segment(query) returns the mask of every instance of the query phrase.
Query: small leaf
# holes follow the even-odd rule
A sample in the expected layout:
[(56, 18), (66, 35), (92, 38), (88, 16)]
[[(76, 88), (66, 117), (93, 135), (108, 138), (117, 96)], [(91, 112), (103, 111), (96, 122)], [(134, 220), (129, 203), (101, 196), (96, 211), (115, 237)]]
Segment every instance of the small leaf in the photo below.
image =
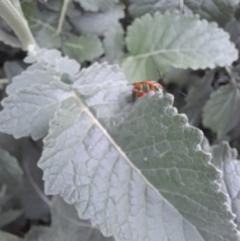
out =
[(120, 19), (124, 17), (124, 6), (119, 4), (105, 12), (94, 13), (92, 12), (86, 12), (82, 14), (79, 18), (74, 18), (70, 19), (70, 20), (76, 29), (82, 34), (88, 35), (89, 34), (94, 34), (101, 35), (111, 26), (117, 23)]
[(229, 142), (223, 142), (218, 145), (216, 145), (212, 146), (212, 163), (219, 168), (222, 172), (220, 184), (221, 184), (221, 189), (228, 197), (228, 205), (232, 211), (232, 212), (236, 214), (236, 219), (238, 227), (239, 229), (240, 227), (240, 205), (239, 207), (240, 199), (240, 172), (239, 174), (240, 166), (240, 162), (237, 158), (238, 154), (236, 149), (230, 147), (228, 143)]
[(71, 76), (73, 76), (79, 72), (80, 68), (80, 64), (74, 60), (69, 58), (66, 56), (67, 57), (63, 57), (56, 60), (55, 66), (55, 70), (58, 72), (63, 74), (63, 73), (67, 74)]
[(229, 35), (214, 24), (210, 24), (204, 20), (200, 20), (195, 16), (187, 16), (175, 14), (167, 14), (163, 15), (159, 13), (155, 13), (153, 17), (148, 14), (136, 20), (128, 29), (126, 41), (128, 49), (131, 55), (123, 63), (122, 67), (130, 82), (140, 81), (144, 79), (158, 79), (158, 74), (156, 69), (159, 69), (161, 73), (165, 73), (170, 67), (180, 68), (187, 69), (185, 68), (199, 69), (214, 68), (217, 66), (222, 66), (231, 65), (238, 57), (237, 51), (233, 44), (229, 41)]
[(203, 109), (203, 122), (204, 126), (209, 128), (213, 131), (217, 133), (219, 139), (223, 138), (229, 132), (237, 125), (240, 120), (240, 111), (239, 113), (240, 105), (240, 91), (239, 87), (232, 84), (227, 84), (211, 94), (210, 98), (207, 102)]
[(117, 24), (110, 27), (104, 34), (104, 40), (105, 56), (106, 58), (105, 59), (110, 63), (116, 63), (120, 62), (121, 58), (123, 57), (124, 39), (124, 31), (121, 25), (122, 24), (117, 23)]
[(84, 10), (89, 11), (97, 12), (98, 11), (105, 11), (114, 7), (116, 3), (118, 3), (119, 0), (74, 0), (75, 2), (79, 2), (84, 9)]
[(102, 45), (100, 40), (97, 36), (93, 35), (88, 35), (90, 36), (72, 37), (63, 43), (63, 52), (71, 58), (73, 58), (80, 62), (89, 61), (90, 61), (102, 55), (103, 54), (103, 50)]
[(59, 107), (60, 103), (71, 96), (70, 87), (62, 83), (56, 83), (56, 82), (49, 85), (35, 85), (29, 88), (22, 89), (17, 92), (16, 95), (11, 95), (2, 101), (2, 105), (4, 108), (0, 113), (0, 129), (3, 133), (12, 134), (15, 138), (19, 138), (31, 135), (34, 140), (40, 139), (45, 136), (48, 130), (48, 124), (54, 113)]
[(20, 167), (16, 158), (12, 156), (6, 151), (2, 149), (0, 149), (0, 183), (5, 184), (11, 186), (20, 185), (22, 181), (23, 171), (22, 173), (21, 167)]
[(11, 81), (13, 77), (18, 75), (22, 73), (24, 69), (19, 62), (15, 61), (6, 61), (3, 68), (6, 75), (9, 80)]
[(106, 236), (114, 235), (115, 239), (120, 241), (135, 240), (141, 241), (174, 240), (184, 241), (188, 240), (215, 241), (217, 236), (219, 240), (239, 241), (236, 228), (233, 224), (233, 217), (225, 205), (225, 196), (219, 192), (219, 188), (215, 182), (220, 175), (210, 162), (210, 156), (200, 150), (200, 144), (203, 134), (197, 129), (188, 125), (186, 116), (178, 115), (176, 109), (172, 107), (173, 97), (168, 94), (162, 94), (149, 95), (136, 101), (134, 105), (127, 104), (127, 98), (131, 93), (131, 89), (116, 67), (103, 64), (95, 64), (90, 67), (81, 71), (79, 78), (74, 84), (76, 95), (62, 103), (60, 108), (50, 125), (49, 135), (44, 139), (44, 150), (38, 164), (44, 171), (45, 193), (52, 195), (61, 195), (67, 203), (75, 205), (80, 218), (89, 219), (100, 228), (101, 232)]
[[(4, 227), (4, 226), (9, 224), (11, 223), (21, 216), (24, 213), (20, 210), (10, 210), (6, 211), (0, 211), (0, 228)], [(0, 240), (2, 240), (1, 238)]]
[(190, 88), (188, 94), (186, 98), (186, 105), (183, 109), (184, 113), (186, 113), (189, 119), (189, 121), (192, 125), (197, 126), (199, 125), (201, 120), (202, 114), (202, 110), (204, 106), (209, 98), (210, 95), (214, 90), (212, 86), (212, 81), (214, 77), (216, 71), (214, 70), (210, 70), (204, 77), (198, 81), (191, 87)]

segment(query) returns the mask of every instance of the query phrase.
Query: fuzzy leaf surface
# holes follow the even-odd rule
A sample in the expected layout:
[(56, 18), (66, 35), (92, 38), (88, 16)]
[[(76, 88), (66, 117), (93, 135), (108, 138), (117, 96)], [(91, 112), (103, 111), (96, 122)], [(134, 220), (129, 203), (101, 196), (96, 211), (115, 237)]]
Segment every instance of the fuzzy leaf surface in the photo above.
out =
[(234, 214), (236, 214), (236, 219), (238, 227), (239, 229), (240, 225), (240, 171), (239, 173), (240, 167), (240, 161), (237, 159), (238, 155), (237, 150), (229, 146), (228, 142), (222, 142), (221, 144), (212, 146), (211, 149), (212, 154), (213, 158), (212, 159), (212, 163), (216, 166), (222, 171), (221, 182), (221, 190), (228, 195), (228, 205), (231, 209)]
[(0, 240), (3, 241), (23, 241), (23, 239), (18, 237), (19, 236), (16, 236), (14, 235), (0, 230)]
[(75, 59), (80, 62), (86, 61), (90, 61), (102, 55), (103, 53), (103, 49), (102, 44), (100, 40), (97, 36), (93, 35), (88, 35), (90, 36), (73, 37), (64, 42), (63, 47), (63, 52), (68, 56), (71, 58)]
[(238, 54), (236, 48), (229, 40), (229, 35), (214, 24), (200, 19), (196, 16), (187, 16), (176, 14), (164, 14), (156, 13), (152, 16), (148, 14), (136, 20), (128, 29), (126, 40), (130, 56), (123, 63), (122, 68), (129, 81), (133, 82), (145, 79), (158, 79), (158, 74), (157, 69), (163, 74), (171, 67), (187, 69), (185, 68), (199, 69), (214, 68), (218, 65), (219, 66), (231, 65), (231, 63), (237, 59)]
[(44, 150), (38, 165), (44, 170), (45, 190), (47, 194), (62, 196), (66, 202), (75, 206), (80, 217), (84, 219), (91, 219), (92, 223), (98, 226), (105, 236), (113, 235), (115, 239), (120, 241), (133, 240), (147, 240), (151, 241), (164, 240), (203, 240), (210, 241), (218, 239), (223, 241), (238, 240), (237, 233), (232, 221), (233, 217), (224, 204), (225, 196), (218, 192), (218, 186), (214, 182), (219, 176), (217, 170), (209, 162), (211, 157), (202, 152), (199, 144), (202, 139), (202, 134), (196, 129), (188, 125), (186, 116), (178, 115), (176, 109), (172, 107), (173, 99), (171, 95), (162, 95), (147, 96), (138, 100), (134, 105), (127, 104), (127, 99), (131, 92), (126, 80), (113, 66), (95, 64), (81, 72), (79, 78), (74, 84), (76, 96), (64, 102), (51, 123), (49, 134), (44, 140)]
[(12, 134), (15, 138), (19, 138), (31, 135), (34, 140), (40, 139), (45, 136), (48, 130), (48, 124), (50, 120), (53, 116), (55, 111), (59, 106), (61, 102), (70, 97), (70, 87), (64, 84), (53, 82), (52, 84), (46, 85), (34, 85), (29, 88), (21, 89), (15, 94), (9, 96), (2, 101), (2, 105), (4, 108), (0, 113), (0, 130), (5, 133)]
[(217, 133), (219, 139), (223, 138), (227, 134), (237, 125), (240, 120), (240, 115), (239, 111), (240, 105), (240, 91), (239, 87), (229, 84), (219, 88), (217, 91), (216, 91), (211, 94), (210, 98), (207, 102), (203, 109), (203, 122), (204, 126), (209, 128), (213, 131)]

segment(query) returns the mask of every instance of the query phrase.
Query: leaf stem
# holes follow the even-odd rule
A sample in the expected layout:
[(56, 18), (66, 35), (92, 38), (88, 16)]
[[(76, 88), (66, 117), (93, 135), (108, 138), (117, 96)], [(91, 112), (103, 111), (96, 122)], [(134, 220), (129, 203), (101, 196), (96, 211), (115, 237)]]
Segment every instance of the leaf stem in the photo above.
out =
[(179, 0), (179, 8), (181, 13), (185, 12), (184, 11), (184, 0)]
[(16, 8), (10, 0), (0, 0), (0, 15), (12, 29), (15, 33), (19, 39), (22, 44), (22, 48), (25, 50), (32, 51), (38, 47), (29, 27), (27, 22), (19, 10), (20, 9), (16, 9)]
[(70, 0), (64, 0), (63, 5), (61, 11), (60, 17), (58, 22), (58, 26), (56, 32), (56, 34), (60, 35), (59, 34), (61, 33), (63, 24), (64, 22), (65, 17), (68, 5)]

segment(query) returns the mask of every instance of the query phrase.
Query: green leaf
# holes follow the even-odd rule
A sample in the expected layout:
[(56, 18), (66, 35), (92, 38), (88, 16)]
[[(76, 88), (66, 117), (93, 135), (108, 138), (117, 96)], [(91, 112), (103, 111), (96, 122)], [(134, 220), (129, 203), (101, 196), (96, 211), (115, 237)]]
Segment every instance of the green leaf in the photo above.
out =
[(190, 123), (195, 126), (199, 126), (202, 116), (202, 110), (206, 103), (209, 98), (210, 95), (214, 90), (212, 86), (212, 81), (214, 77), (216, 71), (214, 70), (210, 70), (203, 78), (198, 81), (191, 87), (190, 88), (188, 94), (186, 98), (186, 105), (183, 109), (184, 113), (186, 113), (189, 119), (189, 123)]
[[(239, 4), (239, 0), (227, 0), (229, 1), (221, 0), (205, 0), (201, 1), (197, 0), (184, 0), (184, 12), (187, 13), (191, 12), (195, 14), (199, 14), (203, 18), (209, 20), (207, 21), (212, 21), (216, 22), (221, 26), (225, 26), (228, 21), (230, 20), (233, 15), (236, 5)], [(161, 0), (130, 0), (130, 4), (129, 9), (130, 14), (135, 17), (139, 17), (144, 14), (149, 13), (153, 14), (157, 11), (165, 12), (166, 11), (170, 11), (175, 9), (179, 9), (179, 0), (167, 0), (169, 1)]]
[(240, 107), (240, 91), (239, 87), (232, 84), (227, 84), (211, 94), (210, 98), (207, 102), (203, 109), (203, 125), (209, 128), (213, 131), (217, 133), (219, 139), (221, 139), (233, 129), (237, 125), (240, 120), (240, 115), (239, 111)]
[(64, 42), (63, 46), (62, 46), (64, 54), (68, 55), (71, 58), (73, 58), (80, 62), (89, 61), (90, 61), (102, 55), (103, 53), (102, 43), (98, 37), (94, 35), (88, 35), (90, 36), (72, 37)]
[(119, 0), (74, 0), (75, 2), (79, 2), (84, 9), (84, 10), (89, 11), (97, 12), (98, 11), (105, 11), (114, 7), (117, 2), (118, 4)]
[(102, 35), (108, 28), (117, 23), (120, 19), (124, 17), (124, 6), (119, 4), (120, 5), (117, 5), (113, 8), (109, 9), (108, 11), (95, 13), (91, 12), (87, 12), (83, 13), (80, 17), (76, 18), (71, 18), (70, 20), (71, 22), (78, 31), (82, 34), (88, 35), (89, 34), (93, 34)]
[(15, 61), (6, 61), (4, 64), (3, 68), (6, 75), (8, 79), (9, 80), (11, 81), (13, 77), (18, 75), (22, 73), (24, 69), (19, 62)]
[(15, 138), (19, 138), (31, 135), (34, 140), (40, 139), (45, 136), (48, 130), (48, 124), (54, 113), (59, 107), (60, 103), (71, 96), (70, 87), (62, 83), (54, 82), (48, 85), (34, 85), (30, 88), (20, 89), (15, 95), (11, 95), (6, 98), (2, 101), (2, 105), (4, 108), (0, 113), (0, 130), (5, 133), (12, 134)]
[(117, 24), (110, 27), (104, 34), (104, 42), (103, 40), (105, 51), (105, 59), (110, 63), (116, 63), (120, 62), (121, 58), (123, 57), (124, 41), (124, 31), (121, 25), (122, 24), (117, 23)]
[(20, 185), (22, 181), (23, 172), (22, 172), (21, 168), (18, 163), (17, 159), (11, 155), (6, 151), (2, 149), (0, 149), (0, 183), (5, 184), (11, 186)]
[(22, 241), (24, 240), (14, 235), (0, 230), (0, 240), (3, 241)]
[(239, 207), (240, 199), (240, 172), (239, 174), (240, 166), (240, 162), (237, 158), (238, 154), (236, 149), (230, 147), (228, 143), (229, 142), (223, 142), (218, 145), (216, 145), (212, 146), (212, 163), (216, 166), (222, 171), (221, 180), (220, 185), (221, 183), (221, 189), (228, 197), (228, 205), (232, 211), (232, 212), (236, 214), (236, 221), (239, 229), (240, 227), (240, 205)]
[(229, 41), (229, 35), (213, 23), (209, 24), (204, 20), (199, 20), (197, 16), (187, 16), (175, 14), (167, 14), (163, 15), (159, 13), (155, 13), (153, 17), (148, 14), (135, 21), (128, 29), (126, 40), (128, 49), (131, 55), (123, 63), (122, 68), (127, 77), (130, 82), (140, 81), (144, 79), (158, 79), (158, 73), (155, 69), (159, 69), (161, 73), (165, 73), (170, 67), (182, 68), (202, 69), (210, 68), (212, 69), (218, 66), (222, 66), (231, 65), (238, 57), (237, 51), (233, 44)]
[(232, 222), (233, 216), (226, 208), (224, 195), (220, 193), (215, 182), (220, 175), (210, 163), (210, 156), (201, 151), (200, 144), (202, 137), (201, 131), (188, 125), (186, 116), (178, 115), (176, 109), (172, 107), (173, 97), (168, 94), (161, 94), (149, 95), (140, 99), (134, 104), (127, 104), (127, 97), (131, 94), (131, 90), (126, 81), (114, 66), (95, 64), (84, 71), (74, 85), (77, 95), (63, 103), (50, 125), (49, 135), (44, 139), (44, 149), (38, 165), (44, 170), (45, 190), (46, 194), (62, 196), (67, 203), (74, 204), (81, 219), (91, 219), (93, 225), (97, 225), (105, 236), (114, 235), (115, 239), (120, 241), (131, 240), (147, 240), (151, 241), (160, 240), (204, 240), (208, 241), (219, 240), (238, 240), (237, 232)]

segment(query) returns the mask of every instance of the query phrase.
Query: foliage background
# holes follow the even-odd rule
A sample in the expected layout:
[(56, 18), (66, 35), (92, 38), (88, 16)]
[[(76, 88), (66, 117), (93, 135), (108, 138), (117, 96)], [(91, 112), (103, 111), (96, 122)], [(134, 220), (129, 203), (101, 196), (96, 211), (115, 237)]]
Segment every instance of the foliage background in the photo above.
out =
[[(179, 13), (179, 1), (143, 0), (83, 0), (67, 1), (51, 0), (47, 1), (21, 1), (22, 11), (40, 48), (57, 49), (74, 60), (62, 59), (54, 69), (45, 74), (32, 66), (33, 71), (20, 75), (32, 62), (31, 56), (23, 61), (27, 54), (21, 49), (22, 45), (9, 26), (1, 18), (0, 25), (0, 55), (1, 99), (16, 92), (19, 88), (27, 87), (33, 78), (35, 83), (52, 82), (52, 71), (59, 73), (77, 74), (80, 63), (82, 68), (92, 66), (94, 62), (116, 64), (120, 65), (129, 82), (159, 78), (157, 69), (164, 74), (162, 82), (166, 91), (174, 95), (174, 104), (177, 108), (179, 113), (186, 113), (190, 124), (201, 129), (206, 137), (202, 143), (202, 149), (213, 154), (212, 162), (223, 174), (223, 178), (219, 182), (221, 189), (227, 195), (227, 202), (235, 216), (234, 222), (239, 227), (240, 205), (240, 181), (238, 153), (240, 149), (240, 114), (239, 109), (240, 105), (239, 78), (240, 71), (239, 60), (234, 48), (226, 36), (230, 35), (231, 40), (239, 52), (240, 22), (240, 8), (238, 0), (212, 0), (206, 1), (184, 0), (183, 13)], [(42, 153), (43, 145), (42, 139), (49, 131), (43, 128), (39, 131), (17, 129), (13, 134), (18, 139), (6, 134), (0, 133), (0, 153), (1, 157), (0, 174), (0, 229), (0, 240), (80, 240), (113, 240), (112, 237), (105, 238), (98, 229), (91, 225), (90, 221), (81, 220), (71, 205), (67, 204), (58, 196), (53, 197), (45, 195), (43, 190), (42, 171), (37, 165)], [(193, 48), (199, 48), (199, 53), (192, 55), (184, 52), (162, 53), (163, 57), (153, 56), (150, 61), (135, 56), (141, 56), (149, 52), (148, 46), (158, 49), (163, 49), (169, 47), (176, 49), (180, 48), (188, 39)], [(48, 57), (58, 56), (59, 52), (51, 52)], [(51, 59), (46, 57), (44, 61), (51, 66)], [(5, 101), (2, 105), (6, 108), (9, 102)], [(179, 16), (186, 16), (186, 19), (179, 20)], [(199, 19), (203, 20), (202, 25), (198, 25)], [(5, 126), (5, 132), (12, 127)], [(31, 137), (24, 137), (27, 131)], [(157, 12), (166, 13), (164, 17)], [(2, 116), (8, 115), (2, 110)], [(217, 24), (221, 30), (216, 30)], [(18, 103), (18, 98), (12, 102)], [(114, 135), (114, 130), (108, 130)], [(66, 77), (65, 81), (70, 80)]]

